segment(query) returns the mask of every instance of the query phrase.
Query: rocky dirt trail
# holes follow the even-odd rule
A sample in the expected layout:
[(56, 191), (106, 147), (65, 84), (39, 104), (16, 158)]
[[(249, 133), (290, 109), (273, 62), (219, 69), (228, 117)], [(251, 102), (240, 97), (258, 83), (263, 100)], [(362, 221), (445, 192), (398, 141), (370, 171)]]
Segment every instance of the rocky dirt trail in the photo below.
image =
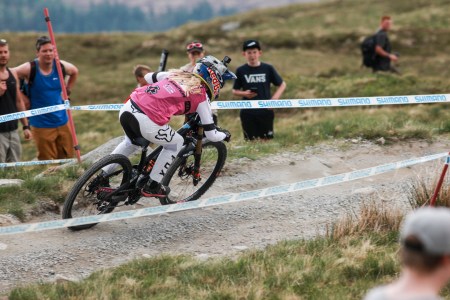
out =
[[(326, 227), (347, 213), (357, 213), (359, 205), (364, 201), (376, 198), (388, 205), (409, 209), (407, 196), (408, 182), (417, 177), (439, 173), (444, 163), (440, 160), (360, 180), (295, 193), (283, 194), (246, 202), (201, 209), (99, 224), (91, 229), (79, 232), (63, 229), (24, 234), (0, 236), (0, 295), (18, 285), (39, 281), (52, 281), (60, 278), (78, 280), (99, 269), (113, 267), (134, 258), (154, 256), (160, 254), (190, 254), (201, 259), (215, 256), (232, 255), (251, 248), (261, 248), (281, 240), (311, 238), (325, 232)], [(257, 160), (241, 159), (227, 162), (224, 172), (205, 197), (263, 188), (341, 173), (421, 156), (448, 151), (450, 142), (445, 140), (430, 144), (422, 141), (404, 142), (389, 146), (363, 141), (343, 141), (312, 147), (297, 153), (285, 152), (278, 155)], [(135, 208), (141, 208), (145, 205), (156, 205), (157, 200), (145, 199)], [(40, 219), (60, 219), (58, 214), (47, 214)]]

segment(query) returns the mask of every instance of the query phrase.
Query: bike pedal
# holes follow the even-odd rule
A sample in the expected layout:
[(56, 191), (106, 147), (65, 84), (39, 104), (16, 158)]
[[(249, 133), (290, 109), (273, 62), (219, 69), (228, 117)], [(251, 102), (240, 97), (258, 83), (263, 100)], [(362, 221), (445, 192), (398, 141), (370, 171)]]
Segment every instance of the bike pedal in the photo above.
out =
[(163, 198), (167, 196), (166, 194), (161, 194), (149, 193), (145, 192), (142, 190), (141, 192), (142, 196), (146, 197), (150, 197)]

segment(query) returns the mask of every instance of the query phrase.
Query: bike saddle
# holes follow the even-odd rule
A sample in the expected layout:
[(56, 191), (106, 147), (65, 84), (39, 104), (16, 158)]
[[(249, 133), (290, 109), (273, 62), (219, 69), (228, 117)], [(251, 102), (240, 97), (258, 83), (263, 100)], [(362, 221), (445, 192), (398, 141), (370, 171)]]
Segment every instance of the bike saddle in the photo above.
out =
[(144, 138), (141, 138), (137, 137), (139, 138), (134, 138), (132, 141), (133, 144), (143, 147), (145, 147), (149, 146), (150, 142), (149, 140), (148, 142), (148, 140)]

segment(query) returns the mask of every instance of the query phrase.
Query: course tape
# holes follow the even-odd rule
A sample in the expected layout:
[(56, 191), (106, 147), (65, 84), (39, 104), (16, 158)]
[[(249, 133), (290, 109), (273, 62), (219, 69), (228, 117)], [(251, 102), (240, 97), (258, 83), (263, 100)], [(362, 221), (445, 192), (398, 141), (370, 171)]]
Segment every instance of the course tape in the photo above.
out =
[(56, 160), (40, 160), (34, 161), (20, 162), (4, 163), (0, 163), (0, 168), (6, 167), (10, 167), (29, 166), (41, 165), (50, 164), (61, 164), (74, 162), (78, 161), (75, 159), (60, 159)]
[(323, 107), (363, 106), (382, 105), (414, 104), (450, 102), (450, 94), (437, 94), (433, 95), (418, 95), (396, 96), (359, 97), (347, 98), (333, 98), (311, 99), (296, 99), (274, 100), (252, 100), (230, 101), (215, 101), (211, 103), (212, 109), (245, 109), (268, 108), (300, 108)]
[(341, 183), (377, 175), (399, 169), (445, 157), (449, 154), (447, 152), (391, 163), (335, 175), (314, 179), (256, 190), (219, 196), (210, 198), (164, 206), (151, 207), (135, 210), (131, 210), (103, 215), (97, 215), (68, 219), (43, 222), (30, 224), (26, 224), (4, 227), (0, 227), (0, 235), (33, 232), (52, 229), (56, 229), (73, 226), (112, 221), (162, 214), (167, 213), (201, 208), (218, 205), (245, 201), (270, 196), (309, 189)]
[(82, 110), (101, 111), (118, 111), (125, 105), (123, 104), (99, 104), (97, 105), (89, 105), (77, 106), (73, 106), (72, 105), (71, 110)]
[[(263, 100), (239, 100), (215, 101), (211, 103), (212, 109), (247, 109), (270, 108), (301, 108), (324, 107), (362, 106), (383, 105), (413, 104), (440, 103), (450, 102), (450, 94), (437, 94), (433, 95), (419, 95), (397, 96), (364, 97), (342, 98), (328, 98), (306, 99)], [(65, 109), (77, 110), (100, 111), (118, 111), (122, 108), (124, 104), (104, 104), (76, 106), (71, 106), (67, 100), (65, 104), (47, 107), (0, 116), (0, 123), (52, 112)]]
[(0, 123), (6, 122), (19, 119), (45, 114), (57, 111), (69, 109), (70, 105), (68, 101), (66, 101), (65, 104), (61, 104), (53, 106), (45, 107), (14, 113), (4, 115), (0, 115)]

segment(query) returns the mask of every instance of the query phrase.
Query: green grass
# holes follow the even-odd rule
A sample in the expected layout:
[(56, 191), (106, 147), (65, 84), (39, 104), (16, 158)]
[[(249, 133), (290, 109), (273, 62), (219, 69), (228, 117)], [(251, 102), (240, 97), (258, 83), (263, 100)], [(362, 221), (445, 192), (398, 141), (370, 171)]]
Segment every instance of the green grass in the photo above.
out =
[(43, 298), (48, 299), (213, 299), (361, 299), (365, 291), (378, 281), (392, 279), (398, 271), (395, 254), (397, 246), (395, 235), (368, 234), (355, 238), (336, 240), (329, 238), (321, 238), (311, 241), (286, 241), (268, 247), (263, 251), (249, 251), (236, 258), (211, 259), (205, 262), (200, 262), (189, 256), (162, 256), (150, 259), (137, 260), (114, 269), (94, 273), (89, 278), (78, 283), (50, 284), (42, 284), (35, 286), (15, 289), (10, 295), (10, 300)]

